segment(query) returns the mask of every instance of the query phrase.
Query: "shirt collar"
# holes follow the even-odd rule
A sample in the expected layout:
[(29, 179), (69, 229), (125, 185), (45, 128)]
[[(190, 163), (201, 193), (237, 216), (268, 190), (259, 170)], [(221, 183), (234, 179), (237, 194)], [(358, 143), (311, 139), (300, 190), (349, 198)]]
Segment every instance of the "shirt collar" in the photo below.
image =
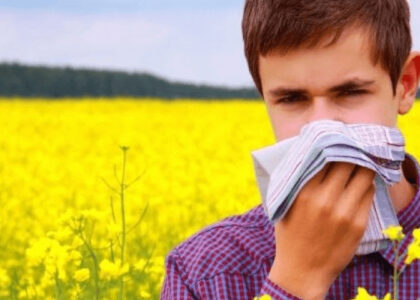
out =
[[(411, 184), (417, 184), (415, 195), (407, 206), (397, 213), (397, 217), (400, 225), (402, 226), (405, 236), (402, 241), (399, 242), (400, 246), (399, 255), (403, 257), (398, 265), (398, 270), (402, 271), (405, 267), (404, 261), (407, 251), (408, 246), (413, 239), (412, 234), (413, 229), (420, 227), (420, 165), (414, 156), (408, 153), (405, 153), (405, 157), (403, 169), (404, 175)], [(392, 243), (391, 242), (388, 247), (378, 251), (387, 262), (393, 267), (395, 254)]]

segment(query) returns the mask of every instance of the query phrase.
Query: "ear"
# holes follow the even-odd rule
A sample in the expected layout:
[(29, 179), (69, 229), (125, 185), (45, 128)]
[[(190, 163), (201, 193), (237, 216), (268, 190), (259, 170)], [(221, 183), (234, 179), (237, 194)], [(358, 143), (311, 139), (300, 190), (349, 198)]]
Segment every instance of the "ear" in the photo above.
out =
[(408, 57), (402, 71), (398, 85), (400, 90), (400, 100), (398, 109), (398, 113), (402, 115), (406, 114), (411, 108), (414, 103), (419, 85), (420, 75), (420, 51), (412, 51)]

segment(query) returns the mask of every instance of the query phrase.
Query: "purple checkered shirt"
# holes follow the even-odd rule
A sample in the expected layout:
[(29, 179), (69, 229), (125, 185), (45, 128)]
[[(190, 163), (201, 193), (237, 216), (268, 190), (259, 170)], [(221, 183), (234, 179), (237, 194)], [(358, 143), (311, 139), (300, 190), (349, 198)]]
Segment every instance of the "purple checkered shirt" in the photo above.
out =
[[(274, 299), (300, 299), (271, 281), (267, 277), (272, 265), (275, 254), (274, 228), (264, 213), (261, 204), (241, 215), (236, 215), (228, 217), (203, 229), (190, 237), (170, 251), (165, 260), (166, 272), (160, 298), (165, 300), (182, 299), (253, 299), (253, 297), (268, 294)], [(349, 264), (339, 275), (328, 290), (327, 299), (352, 299), (357, 293), (357, 287), (364, 287), (370, 293), (382, 298), (387, 292), (393, 293), (393, 274), (394, 252), (391, 244), (390, 247), (367, 255), (355, 256)], [(414, 156), (406, 153), (404, 173), (410, 183), (417, 184), (417, 191), (415, 196), (405, 208), (396, 214), (405, 234), (401, 247), (405, 258), (408, 244), (412, 241), (412, 231), (420, 226), (420, 165)], [(411, 264), (404, 267), (404, 263), (402, 259), (398, 267), (403, 271), (399, 279), (399, 300), (415, 300), (420, 299), (420, 260), (414, 260)]]

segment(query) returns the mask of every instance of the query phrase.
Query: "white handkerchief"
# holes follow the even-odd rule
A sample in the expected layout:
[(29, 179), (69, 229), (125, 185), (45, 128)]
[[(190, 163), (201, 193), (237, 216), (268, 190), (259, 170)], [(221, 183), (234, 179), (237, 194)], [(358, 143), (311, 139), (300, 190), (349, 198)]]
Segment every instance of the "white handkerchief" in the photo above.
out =
[(387, 247), (390, 242), (381, 231), (390, 225), (398, 225), (398, 219), (386, 186), (400, 181), (401, 177), (400, 166), (405, 157), (404, 147), (405, 143), (403, 136), (397, 127), (390, 127), (369, 123), (348, 124), (334, 120), (324, 119), (305, 124), (301, 129), (299, 135), (284, 140), (272, 145), (250, 152), (253, 160), (255, 172), (264, 210), (269, 219), (273, 223), (284, 217), (292, 205), (301, 188), (330, 161), (337, 161), (348, 162), (372, 169), (376, 172), (375, 181), (375, 196), (369, 218), (367, 227), (356, 254), (365, 254), (374, 252)]

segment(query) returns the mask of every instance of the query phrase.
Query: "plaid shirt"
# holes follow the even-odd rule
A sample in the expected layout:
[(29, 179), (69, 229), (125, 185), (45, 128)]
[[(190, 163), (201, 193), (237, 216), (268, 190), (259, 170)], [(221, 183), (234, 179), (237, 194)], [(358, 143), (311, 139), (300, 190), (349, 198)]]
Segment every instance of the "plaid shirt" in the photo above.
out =
[[(165, 260), (166, 272), (160, 298), (165, 300), (182, 299), (251, 299), (255, 296), (268, 294), (274, 299), (299, 299), (271, 281), (267, 277), (273, 263), (275, 254), (274, 228), (265, 214), (261, 204), (243, 214), (231, 216), (224, 219), (201, 230), (170, 251)], [(331, 286), (327, 295), (327, 299), (343, 299), (347, 300), (354, 297), (357, 293), (357, 287), (365, 287), (369, 293), (381, 297), (393, 290), (393, 274), (394, 252), (391, 244), (390, 247), (367, 255), (355, 256), (345, 269), (340, 273)], [(420, 226), (420, 166), (414, 156), (405, 153), (410, 168), (406, 176), (408, 181), (417, 185), (417, 194), (405, 208), (396, 214), (405, 234), (400, 251), (406, 254), (408, 244), (412, 241), (412, 230)], [(404, 263), (402, 259), (398, 267), (402, 272), (399, 281), (399, 300), (415, 300), (420, 299), (420, 260), (415, 260), (409, 265), (404, 267)]]

